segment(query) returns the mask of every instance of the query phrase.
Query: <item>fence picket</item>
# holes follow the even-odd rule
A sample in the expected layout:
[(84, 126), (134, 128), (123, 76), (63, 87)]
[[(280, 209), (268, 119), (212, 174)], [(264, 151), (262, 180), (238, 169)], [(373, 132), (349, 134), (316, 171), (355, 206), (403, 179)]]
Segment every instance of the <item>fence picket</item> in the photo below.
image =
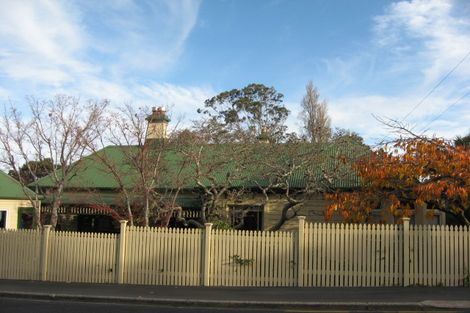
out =
[[(409, 226), (409, 260), (404, 260), (404, 226), (391, 225), (321, 224), (305, 223), (303, 230), (303, 253), (296, 234), (289, 232), (270, 232), (223, 230), (213, 230), (210, 237), (209, 284), (213, 286), (295, 286), (300, 278), (303, 286), (390, 286), (403, 285), (404, 263), (409, 261), (409, 284), (461, 286), (469, 270), (470, 252), (470, 232), (468, 227), (456, 227), (429, 225)], [(199, 229), (174, 229), (130, 227), (126, 230), (127, 242), (124, 255), (124, 282), (129, 284), (172, 285), (184, 286), (201, 284), (202, 246), (204, 232)], [(103, 283), (114, 283), (116, 268), (118, 235), (52, 231), (49, 236), (46, 274), (49, 281)], [(40, 250), (42, 233), (37, 230), (0, 230), (0, 279), (40, 279)], [(303, 271), (298, 271), (299, 264), (303, 264)]]
[(465, 277), (466, 277), (470, 278), (470, 262), (469, 264), (470, 258), (470, 227), (466, 226), (463, 229), (464, 233), (462, 234), (463, 238), (463, 270), (464, 274), (462, 277), (462, 284), (466, 283), (464, 282)]

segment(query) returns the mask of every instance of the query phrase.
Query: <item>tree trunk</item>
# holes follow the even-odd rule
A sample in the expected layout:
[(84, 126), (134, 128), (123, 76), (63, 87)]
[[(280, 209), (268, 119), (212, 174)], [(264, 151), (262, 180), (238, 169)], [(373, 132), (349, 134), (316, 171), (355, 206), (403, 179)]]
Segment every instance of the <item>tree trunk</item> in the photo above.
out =
[(149, 225), (149, 196), (147, 192), (145, 195), (145, 199), (144, 216), (144, 225), (142, 226), (148, 227)]
[(129, 222), (129, 226), (134, 226), (132, 210), (131, 209), (131, 205), (130, 200), (128, 196), (126, 196), (127, 215), (128, 215)]
[(39, 190), (37, 185), (36, 183), (35, 190), (35, 201), (33, 204), (34, 212), (33, 219), (33, 223), (32, 227), (41, 229), (42, 228), (41, 217), (41, 206), (38, 197), (39, 194)]
[(60, 199), (54, 198), (53, 205), (52, 203), (52, 208), (50, 220), (50, 224), (52, 227), (52, 229), (55, 229), (57, 225), (58, 217), (58, 209), (60, 205)]
[(468, 218), (465, 216), (465, 212), (463, 211), (461, 211), (459, 217), (459, 219), (465, 224), (463, 225), (470, 226), (470, 222)]
[(33, 225), (33, 228), (37, 228), (42, 229), (41, 218), (40, 208), (37, 203), (36, 205), (34, 205)]
[(57, 189), (54, 193), (54, 198), (52, 206), (52, 210), (51, 215), (50, 224), (54, 230), (56, 228), (58, 219), (58, 210), (61, 204), (61, 198), (63, 190), (63, 183), (59, 185)]
[(206, 213), (207, 207), (207, 202), (204, 202), (201, 209), (201, 220), (204, 225), (207, 221)]
[(297, 216), (297, 215), (296, 211), (290, 218), (288, 215), (289, 210), (300, 204), (300, 202), (287, 202), (284, 206), (281, 212), (281, 216), (278, 222), (269, 229), (271, 231), (276, 231), (280, 229), (284, 224), (287, 221)]

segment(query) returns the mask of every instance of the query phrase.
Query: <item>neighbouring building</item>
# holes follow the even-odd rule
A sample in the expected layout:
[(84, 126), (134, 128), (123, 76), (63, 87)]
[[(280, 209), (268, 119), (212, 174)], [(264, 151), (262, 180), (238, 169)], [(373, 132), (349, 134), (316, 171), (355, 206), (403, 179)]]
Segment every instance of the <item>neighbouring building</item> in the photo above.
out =
[(33, 206), (27, 195), (24, 193), (27, 192), (34, 200), (34, 192), (28, 189), (23, 189), (20, 183), (13, 178), (1, 171), (0, 172), (0, 229), (30, 228), (32, 225), (34, 211)]

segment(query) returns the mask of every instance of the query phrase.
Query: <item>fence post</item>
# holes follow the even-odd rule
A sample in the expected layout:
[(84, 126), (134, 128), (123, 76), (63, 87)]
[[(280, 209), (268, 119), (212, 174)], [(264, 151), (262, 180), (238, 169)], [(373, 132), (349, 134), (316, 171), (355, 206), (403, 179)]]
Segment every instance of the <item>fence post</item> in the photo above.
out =
[(305, 249), (304, 244), (304, 235), (305, 221), (306, 217), (304, 216), (298, 216), (298, 227), (297, 240), (298, 240), (297, 244), (298, 248), (297, 255), (297, 286), (299, 287), (303, 287), (304, 285), (304, 253)]
[(125, 254), (127, 237), (127, 220), (120, 220), (120, 233), (118, 238), (119, 246), (118, 244), (117, 257), (116, 279), (116, 283), (121, 284), (123, 283), (124, 273)]
[(403, 219), (402, 217), (403, 225), (403, 286), (409, 286), (410, 282), (409, 267), (410, 260), (409, 256), (410, 250), (410, 239), (409, 230), (410, 226), (409, 224), (410, 218), (406, 217), (404, 217)]
[(52, 226), (50, 225), (44, 225), (43, 227), (41, 244), (40, 251), (40, 280), (43, 281), (47, 280), (48, 257), (49, 243), (49, 239), (50, 233)]
[(203, 248), (202, 246), (203, 251), (202, 256), (203, 256), (202, 265), (203, 272), (202, 275), (202, 285), (205, 286), (209, 286), (209, 280), (210, 258), (210, 245), (211, 237), (212, 223), (205, 223), (205, 230), (203, 240)]

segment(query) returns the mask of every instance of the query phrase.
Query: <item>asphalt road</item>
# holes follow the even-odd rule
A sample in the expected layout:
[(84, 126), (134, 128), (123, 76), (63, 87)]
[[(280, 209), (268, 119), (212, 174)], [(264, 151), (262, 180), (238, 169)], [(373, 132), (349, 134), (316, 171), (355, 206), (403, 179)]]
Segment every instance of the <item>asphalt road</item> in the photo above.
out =
[[(224, 308), (184, 307), (174, 307), (154, 305), (134, 305), (115, 303), (111, 304), (107, 303), (81, 302), (68, 301), (46, 300), (19, 299), (13, 298), (0, 298), (0, 312), (3, 313), (93, 313), (126, 313), (130, 312), (135, 313), (226, 313), (244, 312), (249, 313), (310, 313), (327, 312), (323, 310), (293, 309), (282, 309), (278, 310), (273, 308), (261, 309), (245, 308), (241, 307), (237, 308)], [(341, 311), (327, 311), (333, 313), (361, 312), (374, 313), (385, 312), (383, 311), (350, 311), (345, 310)], [(438, 312), (443, 313), (466, 312), (464, 311), (425, 311), (428, 312)], [(394, 311), (396, 312), (405, 313), (405, 311)], [(424, 311), (414, 311), (418, 313)], [(385, 311), (389, 313), (393, 311)]]
[(233, 313), (242, 311), (249, 313), (263, 313), (274, 312), (272, 313), (285, 312), (269, 309), (254, 309), (232, 308), (214, 308), (192, 307), (174, 307), (150, 305), (134, 305), (114, 303), (115, 304), (105, 303), (99, 303), (63, 301), (51, 301), (24, 299), (0, 298), (0, 312), (3, 313), (88, 313), (150, 313), (207, 313)]

